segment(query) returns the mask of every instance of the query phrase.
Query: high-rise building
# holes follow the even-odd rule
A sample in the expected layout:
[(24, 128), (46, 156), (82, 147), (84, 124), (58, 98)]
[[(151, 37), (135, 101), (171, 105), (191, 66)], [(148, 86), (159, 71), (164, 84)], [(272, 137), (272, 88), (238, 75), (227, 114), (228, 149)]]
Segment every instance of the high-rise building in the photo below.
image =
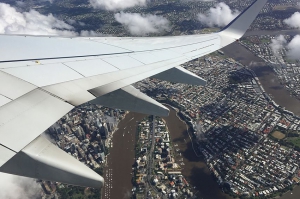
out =
[(100, 129), (100, 134), (102, 138), (103, 139), (107, 139), (108, 135), (108, 131), (106, 127), (106, 125), (102, 125)]
[(112, 132), (111, 123), (107, 122), (109, 123), (106, 123), (108, 131), (108, 132)]

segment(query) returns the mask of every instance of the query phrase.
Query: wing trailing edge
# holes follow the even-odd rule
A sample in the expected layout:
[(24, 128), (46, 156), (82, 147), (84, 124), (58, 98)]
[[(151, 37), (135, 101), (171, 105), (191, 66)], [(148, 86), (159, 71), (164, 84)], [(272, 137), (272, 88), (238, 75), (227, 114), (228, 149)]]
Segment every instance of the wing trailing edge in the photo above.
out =
[(154, 78), (162, 80), (171, 82), (187, 84), (194, 85), (205, 86), (206, 84), (206, 80), (205, 80), (193, 73), (183, 68), (183, 67), (178, 66), (173, 68), (172, 68), (156, 75), (152, 76)]
[[(98, 187), (103, 186), (103, 178), (81, 163), (52, 144), (44, 138), (37, 136), (75, 106), (89, 101), (113, 108), (117, 108), (161, 116), (168, 115), (169, 109), (139, 91), (130, 85), (145, 78), (152, 77), (168, 81), (199, 85), (204, 85), (205, 81), (184, 69), (177, 66), (191, 60), (211, 53), (241, 38), (264, 5), (268, 0), (256, 0), (220, 32), (209, 35), (200, 35), (154, 38), (97, 38), (90, 40), (79, 38), (58, 38), (11, 36), (0, 35), (1, 44), (4, 50), (0, 55), (0, 80), (5, 80), (0, 89), (0, 95), (7, 97), (2, 97), (0, 116), (0, 135), (1, 139), (0, 146), (0, 171), (8, 173), (40, 179), (57, 181), (81, 186)], [(100, 69), (106, 69), (104, 65), (90, 65), (90, 74), (71, 76), (68, 72), (62, 72), (61, 67), (57, 67), (55, 74), (56, 81), (46, 78), (53, 69), (52, 64), (61, 66), (63, 63), (75, 70), (86, 72), (87, 63), (91, 64), (93, 58), (106, 60), (107, 55), (114, 60), (111, 64), (115, 69), (110, 73), (102, 73)], [(145, 65), (127, 68), (128, 60), (134, 61), (126, 56), (132, 57)], [(79, 63), (69, 65), (65, 62), (75, 62)], [(7, 99), (12, 99), (9, 103)], [(32, 74), (33, 69), (36, 73)]]
[(39, 136), (33, 141), (3, 165), (0, 169), (1, 172), (3, 172), (38, 179), (53, 181), (76, 185), (87, 187), (91, 187), (98, 188), (102, 187), (104, 183), (104, 179), (99, 175), (95, 172), (71, 156), (60, 149), (45, 138), (43, 136)]
[(148, 96), (144, 94), (132, 86), (130, 85), (114, 91), (105, 95), (99, 97), (89, 102), (91, 103), (98, 104), (109, 107), (114, 108), (122, 109), (131, 111), (136, 112), (152, 115), (163, 116), (168, 116), (169, 112), (169, 109), (164, 106)]

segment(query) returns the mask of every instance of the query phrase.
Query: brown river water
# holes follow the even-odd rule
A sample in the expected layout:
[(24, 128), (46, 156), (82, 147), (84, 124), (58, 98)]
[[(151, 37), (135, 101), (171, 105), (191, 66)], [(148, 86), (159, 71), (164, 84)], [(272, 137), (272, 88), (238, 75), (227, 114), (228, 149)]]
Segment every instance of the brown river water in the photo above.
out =
[[(134, 162), (135, 133), (137, 125), (137, 121), (141, 121), (146, 115), (135, 113), (130, 113), (119, 123), (118, 128), (113, 137), (113, 146), (110, 150), (108, 157), (108, 166), (105, 170), (104, 175), (105, 181), (107, 185), (103, 188), (103, 199), (125, 199), (130, 198), (131, 190), (132, 189), (131, 178), (132, 165)], [(231, 197), (223, 193), (209, 171), (204, 161), (201, 157), (197, 157), (193, 151), (192, 144), (186, 130), (186, 124), (179, 119), (176, 115), (176, 111), (171, 108), (169, 117), (164, 118), (167, 123), (171, 135), (172, 143), (177, 144), (185, 164), (182, 171), (183, 175), (187, 178), (191, 185), (195, 187), (200, 198), (207, 199), (231, 199)], [(266, 92), (273, 97), (275, 102), (298, 115), (300, 115), (300, 101), (289, 95), (289, 93), (285, 88), (281, 86), (275, 74), (262, 60), (240, 45), (236, 43), (222, 49), (225, 53), (227, 55), (239, 61), (245, 65), (252, 65), (251, 67), (257, 75)], [(294, 190), (283, 195), (280, 199), (300, 199), (300, 186), (297, 186)]]
[[(131, 170), (134, 159), (135, 132), (137, 125), (137, 121), (140, 121), (146, 116), (138, 113), (129, 113), (119, 124), (118, 129), (115, 133), (113, 139), (113, 146), (110, 150), (110, 153), (108, 157), (108, 166), (105, 170), (104, 175), (105, 181), (107, 185), (103, 188), (103, 192), (102, 199), (129, 199), (131, 195), (132, 184), (131, 183)], [(182, 173), (187, 179), (191, 186), (195, 187), (196, 193), (199, 197), (199, 199), (233, 199), (228, 195), (224, 194), (211, 174), (202, 157), (197, 157), (194, 152), (192, 147), (192, 143), (188, 135), (186, 124), (177, 117), (176, 111), (170, 108), (170, 115), (163, 119), (166, 121), (171, 137), (173, 144), (177, 144), (182, 155), (183, 161), (185, 164), (182, 168)], [(280, 199), (300, 199), (300, 185), (294, 189), (294, 190), (283, 195)], [(105, 177), (107, 173), (109, 177)]]
[[(135, 132), (137, 125), (137, 121), (140, 121), (146, 116), (138, 113), (128, 113), (118, 126), (118, 130), (114, 133), (113, 140), (113, 147), (110, 149), (108, 157), (108, 166), (104, 172), (104, 176), (106, 184), (103, 190), (102, 199), (126, 199), (130, 197), (132, 187), (131, 180), (131, 173), (132, 165), (134, 162), (134, 156)], [(203, 159), (196, 156), (192, 148), (191, 142), (186, 129), (186, 124), (177, 117), (175, 110), (170, 109), (170, 114), (168, 117), (164, 118), (169, 129), (172, 141), (174, 144), (178, 144), (183, 160), (185, 164), (182, 171), (183, 175), (187, 178), (191, 185), (196, 187), (197, 195), (200, 195), (204, 199), (230, 199), (230, 197), (223, 193), (210, 173)]]
[(276, 103), (297, 115), (300, 115), (300, 101), (294, 97), (290, 95), (289, 91), (282, 86), (279, 81), (274, 71), (260, 58), (256, 56), (250, 51), (237, 43), (234, 43), (222, 49), (227, 56), (231, 57), (245, 65), (249, 67), (254, 71), (266, 92), (269, 94)]

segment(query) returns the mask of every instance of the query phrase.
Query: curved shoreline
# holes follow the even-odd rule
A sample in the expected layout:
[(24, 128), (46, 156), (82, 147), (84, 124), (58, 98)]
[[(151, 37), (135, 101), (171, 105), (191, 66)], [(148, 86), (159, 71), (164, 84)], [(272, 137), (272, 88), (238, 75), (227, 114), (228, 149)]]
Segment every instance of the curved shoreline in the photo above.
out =
[(284, 87), (280, 83), (278, 78), (272, 68), (268, 66), (269, 64), (265, 62), (243, 46), (237, 43), (233, 43), (225, 47), (221, 50), (229, 57), (231, 57), (246, 66), (248, 66), (254, 71), (258, 78), (261, 84), (268, 95), (272, 96), (272, 100), (277, 104), (292, 112), (296, 115), (300, 116), (300, 105), (299, 107), (300, 102), (297, 98), (290, 96), (290, 92)]
[[(276, 197), (276, 198), (281, 199), (299, 199), (300, 193), (300, 186), (295, 185), (292, 191), (288, 191), (286, 192), (281, 196)], [(199, 158), (198, 154), (196, 153), (193, 145), (193, 141), (190, 135), (190, 133), (188, 129), (189, 127), (186, 121), (182, 120), (178, 114), (179, 113), (179, 109), (169, 104), (163, 103), (164, 105), (173, 110), (176, 112), (176, 116), (181, 122), (185, 124), (186, 130), (187, 133), (190, 139), (191, 144), (192, 142), (192, 147), (196, 156)], [(227, 197), (231, 199), (231, 198), (227, 193), (226, 195)], [(170, 131), (171, 136), (172, 136), (172, 132)], [(205, 160), (204, 162), (207, 167)], [(219, 190), (221, 190), (220, 187)], [(199, 161), (201, 161), (200, 159)], [(192, 182), (191, 184), (193, 184)], [(173, 138), (172, 139), (173, 141)]]
[(188, 181), (197, 191), (195, 195), (199, 198), (214, 199), (233, 199), (228, 194), (223, 193), (210, 171), (207, 166), (205, 161), (202, 156), (198, 157), (194, 150), (192, 137), (188, 132), (189, 125), (179, 117), (175, 108), (167, 104), (170, 109), (170, 113), (168, 117), (163, 118), (166, 122), (169, 130), (172, 143), (177, 145), (180, 150), (181, 156), (185, 165), (182, 168), (182, 174)]
[(189, 127), (185, 121), (180, 118), (180, 116), (178, 116), (179, 110), (171, 105), (170, 104), (162, 103), (165, 105), (168, 107), (169, 107), (176, 111), (176, 115), (178, 119), (184, 123), (185, 123), (186, 127), (186, 130), (189, 136), (190, 140), (191, 141), (194, 152), (197, 157), (201, 157), (201, 155), (198, 155), (198, 154), (195, 149), (194, 147), (194, 143), (191, 136), (189, 131)]

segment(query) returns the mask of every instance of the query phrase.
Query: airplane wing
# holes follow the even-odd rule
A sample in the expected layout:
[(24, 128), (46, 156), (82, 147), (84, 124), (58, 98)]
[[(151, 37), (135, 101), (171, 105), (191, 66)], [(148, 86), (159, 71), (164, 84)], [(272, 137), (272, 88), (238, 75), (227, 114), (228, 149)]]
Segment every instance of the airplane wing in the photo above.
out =
[(79, 37), (71, 38), (0, 35), (0, 171), (13, 174), (46, 180), (50, 180), (88, 187), (99, 187), (103, 185), (103, 178), (40, 136), (46, 129), (75, 107), (86, 102), (104, 105), (110, 107), (163, 116), (168, 115), (169, 110), (151, 98), (135, 89), (131, 84), (148, 77), (152, 77), (169, 81), (197, 85), (205, 85), (205, 80), (179, 66), (186, 62), (213, 52), (239, 39), (244, 34), (267, 0), (255, 0), (248, 8), (220, 32), (212, 34), (166, 37), (141, 38), (137, 37), (127, 38), (105, 37)]

